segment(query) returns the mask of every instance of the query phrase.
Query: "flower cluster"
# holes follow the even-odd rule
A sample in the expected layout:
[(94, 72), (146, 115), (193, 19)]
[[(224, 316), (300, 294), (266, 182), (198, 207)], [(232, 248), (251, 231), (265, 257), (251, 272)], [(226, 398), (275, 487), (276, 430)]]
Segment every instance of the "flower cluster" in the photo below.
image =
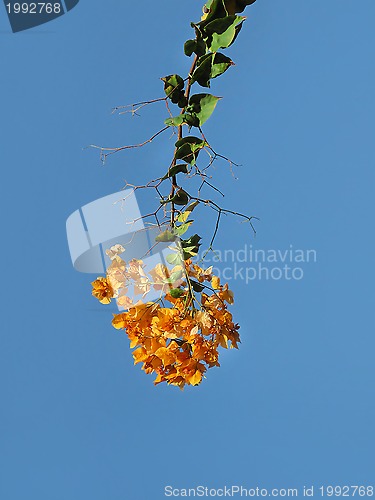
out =
[[(142, 363), (142, 368), (147, 374), (156, 373), (155, 384), (165, 382), (183, 389), (185, 385), (199, 385), (208, 368), (219, 366), (219, 347), (228, 348), (238, 348), (239, 339), (239, 326), (233, 322), (232, 316), (226, 306), (233, 303), (233, 293), (228, 289), (228, 285), (221, 285), (219, 278), (212, 274), (212, 268), (204, 270), (190, 259), (169, 269), (165, 265), (159, 264), (146, 274), (144, 262), (133, 259), (127, 263), (119, 256), (124, 250), (119, 244), (107, 251), (112, 261), (105, 278), (99, 278), (92, 283), (94, 296), (107, 305), (113, 297), (126, 310), (114, 316), (112, 323), (116, 329), (125, 330), (130, 342), (135, 364)], [(152, 290), (159, 290), (160, 296), (158, 300), (147, 301), (147, 295)], [(134, 303), (130, 297), (130, 289), (134, 296), (142, 295), (141, 299)]]

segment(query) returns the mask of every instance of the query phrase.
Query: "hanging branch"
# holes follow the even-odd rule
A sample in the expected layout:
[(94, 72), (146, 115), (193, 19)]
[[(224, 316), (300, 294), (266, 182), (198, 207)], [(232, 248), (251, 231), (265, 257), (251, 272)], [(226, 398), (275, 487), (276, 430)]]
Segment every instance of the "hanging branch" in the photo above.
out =
[[(134, 191), (153, 188), (159, 197), (159, 206), (154, 210), (132, 222), (142, 220), (159, 231), (147, 254), (151, 253), (158, 243), (167, 243), (172, 253), (166, 256), (166, 261), (172, 268), (160, 263), (147, 274), (142, 260), (134, 259), (127, 263), (120, 258), (125, 249), (119, 244), (106, 251), (112, 261), (105, 278), (98, 278), (93, 284), (93, 293), (102, 303), (109, 303), (113, 297), (127, 311), (113, 317), (113, 327), (125, 330), (131, 342), (135, 363), (142, 363), (145, 373), (156, 373), (155, 385), (164, 382), (182, 388), (186, 385), (199, 385), (207, 369), (218, 365), (219, 348), (237, 347), (240, 340), (237, 326), (226, 306), (233, 303), (233, 293), (212, 272), (212, 267), (205, 270), (195, 262), (201, 245), (201, 235), (184, 236), (194, 223), (190, 216), (198, 205), (209, 208), (217, 214), (209, 246), (201, 260), (212, 250), (224, 215), (232, 215), (249, 224), (255, 236), (256, 232), (253, 222), (257, 217), (224, 208), (212, 199), (203, 197), (202, 191), (205, 186), (224, 198), (224, 193), (215, 186), (207, 172), (217, 159), (226, 160), (233, 176), (233, 167), (239, 165), (215, 150), (204, 134), (203, 125), (210, 118), (221, 98), (208, 92), (212, 80), (222, 75), (235, 64), (223, 52), (235, 42), (246, 18), (238, 14), (256, 0), (208, 0), (203, 9), (203, 15), (198, 23), (191, 23), (195, 37), (185, 42), (184, 51), (187, 57), (194, 56), (186, 78), (174, 73), (162, 78), (165, 96), (114, 108), (113, 113), (138, 115), (140, 110), (154, 103), (165, 102), (169, 117), (165, 119), (163, 127), (148, 139), (138, 144), (111, 148), (91, 145), (99, 150), (102, 161), (111, 155), (127, 149), (141, 148), (169, 129), (177, 136), (171, 161), (164, 174), (138, 187), (127, 182), (124, 188), (131, 187)], [(199, 183), (197, 193), (189, 193), (184, 182), (196, 178)], [(159, 290), (161, 295), (157, 300), (147, 301), (149, 290)], [(133, 304), (128, 289), (133, 288), (135, 295), (142, 295), (141, 300)], [(209, 162), (204, 167), (200, 165), (203, 151), (209, 156)], [(192, 93), (198, 85), (205, 90)], [(179, 110), (175, 115), (173, 105)], [(192, 134), (195, 128), (199, 136)]]

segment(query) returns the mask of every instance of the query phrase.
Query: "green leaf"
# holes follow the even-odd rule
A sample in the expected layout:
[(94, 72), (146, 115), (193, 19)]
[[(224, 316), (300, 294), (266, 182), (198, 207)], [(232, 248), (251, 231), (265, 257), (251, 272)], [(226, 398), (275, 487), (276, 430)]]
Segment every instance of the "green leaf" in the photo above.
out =
[(197, 246), (189, 246), (191, 247), (186, 247), (183, 249), (184, 253), (188, 253), (190, 254), (189, 257), (185, 257), (185, 260), (190, 257), (197, 254), (196, 247)]
[(185, 115), (183, 114), (181, 114), (175, 117), (169, 118), (164, 121), (165, 124), (169, 126), (173, 126), (177, 127), (182, 125), (183, 123), (187, 123), (184, 121)]
[(194, 165), (197, 158), (193, 155), (192, 151), (191, 146), (190, 144), (182, 144), (177, 150), (175, 154), (175, 158), (183, 160), (188, 162), (189, 164)]
[(200, 202), (198, 201), (194, 201), (186, 207), (185, 211), (178, 216), (177, 221), (182, 223), (186, 222), (188, 218), (192, 212)]
[(183, 206), (187, 204), (189, 200), (189, 196), (188, 193), (181, 188), (177, 192), (173, 197), (169, 199), (169, 202), (173, 202), (176, 205)]
[(188, 109), (190, 113), (194, 113), (198, 120), (200, 126), (206, 122), (213, 112), (220, 98), (209, 94), (196, 94), (190, 97)]
[(174, 104), (178, 104), (184, 97), (184, 81), (182, 77), (176, 74), (172, 75), (169, 75), (160, 79), (164, 82), (164, 90), (166, 95)]
[(206, 45), (199, 31), (197, 29), (196, 32), (197, 38), (194, 40), (187, 40), (184, 45), (184, 51), (185, 55), (189, 57), (194, 53), (199, 56), (200, 56), (206, 53)]
[(201, 126), (200, 125), (199, 118), (193, 113), (186, 113), (185, 116), (185, 122), (190, 128), (194, 126), (197, 127)]
[(203, 140), (193, 136), (188, 136), (176, 142), (175, 145), (177, 149), (175, 155), (176, 160), (181, 159), (192, 165), (194, 165), (198, 156), (200, 150), (208, 144)]
[(201, 244), (199, 243), (202, 238), (197, 234), (194, 234), (186, 240), (182, 240), (181, 245), (182, 243), (182, 245), (184, 249), (187, 245), (188, 246), (192, 245), (197, 246)]
[(216, 19), (206, 25), (204, 29), (206, 34), (213, 40), (207, 44), (210, 51), (213, 52), (217, 52), (218, 49), (222, 48), (226, 48), (230, 46), (234, 41), (238, 33), (238, 29), (246, 18), (242, 16), (237, 16), (233, 15), (218, 19)]
[(197, 234), (194, 234), (189, 238), (180, 242), (184, 253), (184, 259), (186, 260), (197, 255), (199, 250), (201, 237)]
[(220, 18), (227, 16), (228, 13), (225, 7), (225, 3), (221, 0), (208, 0), (206, 4), (205, 3), (205, 7), (208, 11), (206, 15), (204, 20), (200, 23), (199, 24), (204, 26), (207, 23), (215, 19)]
[(163, 232), (156, 236), (155, 241), (158, 242), (171, 242), (175, 240), (176, 239), (176, 235), (169, 230), (167, 230)]
[(205, 286), (193, 280), (190, 280), (190, 282), (194, 291), (198, 293), (202, 292), (204, 290)]
[(188, 102), (188, 101), (183, 92), (181, 92), (181, 93), (178, 100), (177, 104), (181, 109), (185, 108)]
[(188, 173), (188, 165), (186, 164), (179, 164), (181, 165), (176, 165), (170, 168), (169, 169), (167, 175), (166, 173), (162, 179), (163, 180), (172, 177), (178, 174), (179, 173)]
[(203, 148), (206, 146), (208, 146), (208, 143), (204, 141), (203, 140), (201, 144), (191, 144), (191, 149), (193, 153), (198, 152)]
[(192, 76), (192, 83), (197, 82), (203, 87), (210, 87), (210, 79), (215, 78), (219, 76), (225, 72), (230, 66), (234, 64), (232, 60), (224, 55), (220, 53), (211, 53), (203, 56), (198, 59), (197, 66)]
[(210, 87), (210, 83), (211, 75), (212, 68), (213, 54), (206, 54), (198, 59), (196, 68), (193, 73), (191, 81), (192, 83), (197, 82), (203, 87)]
[[(243, 12), (243, 11), (246, 7), (247, 6), (252, 5), (257, 0), (236, 0), (235, 4), (235, 8), (233, 13), (238, 13)], [(233, 12), (229, 12), (230, 15)]]
[(194, 221), (189, 221), (175, 228), (175, 231), (178, 236), (181, 236), (186, 233), (189, 228), (193, 222)]
[(183, 90), (184, 88), (184, 82), (183, 78), (179, 75), (178, 74), (174, 74), (161, 78), (161, 79), (165, 84), (165, 91), (167, 96), (168, 94), (174, 90)]
[(177, 219), (178, 222), (182, 223), (186, 222), (190, 214), (190, 212), (185, 211), (179, 215)]
[(184, 51), (185, 55), (189, 57), (195, 52), (197, 44), (197, 40), (193, 40), (189, 39), (191, 40), (187, 40), (184, 45)]
[(215, 78), (219, 76), (225, 72), (230, 66), (234, 65), (233, 61), (222, 53), (216, 52), (213, 59), (211, 73), (211, 78)]
[(198, 127), (204, 124), (211, 115), (215, 108), (217, 103), (220, 98), (209, 94), (197, 94), (190, 97), (189, 104), (186, 109), (187, 113), (181, 114), (175, 117), (166, 119), (165, 124), (169, 126), (175, 126), (177, 127), (186, 124), (191, 127), (193, 126)]
[(178, 288), (177, 288), (169, 290), (169, 294), (174, 298), (178, 298), (184, 295), (184, 291)]
[(191, 127), (194, 126), (199, 126), (199, 119), (194, 115), (188, 113), (184, 113), (172, 118), (169, 118), (164, 121), (165, 124), (169, 126), (175, 126), (177, 127), (182, 125), (185, 124)]
[(178, 148), (186, 144), (200, 144), (204, 142), (203, 140), (194, 136), (188, 136), (178, 140), (175, 144), (176, 148)]
[[(174, 272), (170, 275), (170, 279), (172, 283), (182, 278), (183, 274), (184, 274), (182, 270), (179, 270)], [(178, 262), (175, 264), (173, 265), (182, 265), (182, 261), (179, 255), (178, 256)]]
[[(178, 253), (171, 253), (173, 254), (168, 254), (166, 257), (167, 262), (172, 265), (177, 265), (181, 263), (181, 259)], [(175, 274), (174, 272), (170, 277), (171, 282), (177, 281), (175, 280), (179, 278), (176, 278), (174, 280), (173, 274)]]

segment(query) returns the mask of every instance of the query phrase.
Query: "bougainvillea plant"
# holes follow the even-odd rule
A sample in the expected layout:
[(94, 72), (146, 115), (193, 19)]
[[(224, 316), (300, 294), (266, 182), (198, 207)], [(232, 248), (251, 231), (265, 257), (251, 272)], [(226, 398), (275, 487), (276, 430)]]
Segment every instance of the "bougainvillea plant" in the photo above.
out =
[[(246, 18), (239, 14), (256, 0), (209, 0), (204, 7), (200, 23), (191, 23), (195, 37), (185, 42), (184, 49), (185, 55), (194, 59), (186, 79), (176, 73), (163, 77), (165, 97), (130, 105), (123, 112), (137, 113), (144, 106), (157, 102), (165, 102), (169, 116), (164, 123), (164, 127), (142, 144), (115, 148), (100, 148), (103, 161), (108, 155), (130, 148), (143, 146), (168, 129), (177, 134), (172, 161), (164, 174), (142, 186), (133, 186), (134, 190), (145, 188), (155, 189), (160, 199), (160, 204), (154, 213), (144, 217), (154, 217), (158, 233), (154, 242), (170, 245), (170, 252), (166, 259), (168, 265), (160, 263), (148, 271), (142, 259), (123, 260), (121, 256), (126, 250), (121, 244), (114, 245), (106, 252), (111, 261), (105, 277), (99, 277), (92, 283), (94, 296), (103, 304), (109, 304), (113, 298), (124, 311), (114, 315), (112, 322), (114, 328), (124, 331), (129, 338), (135, 364), (141, 363), (146, 374), (156, 374), (155, 384), (165, 382), (183, 389), (185, 385), (199, 386), (208, 368), (219, 366), (219, 348), (239, 348), (239, 324), (235, 324), (227, 306), (233, 304), (233, 293), (212, 272), (212, 267), (204, 270), (204, 256), (198, 261), (201, 238), (197, 233), (186, 236), (192, 225), (191, 215), (198, 205), (209, 207), (216, 212), (217, 217), (208, 251), (212, 251), (222, 215), (231, 214), (248, 221), (253, 231), (252, 217), (224, 208), (211, 199), (202, 198), (201, 191), (203, 187), (213, 189), (216, 193), (223, 194), (212, 184), (208, 169), (218, 157), (224, 159), (232, 166), (233, 162), (215, 152), (203, 133), (202, 126), (215, 110), (219, 98), (207, 92), (192, 93), (195, 84), (208, 90), (211, 80), (226, 72), (235, 63), (221, 52), (234, 44)], [(187, 189), (185, 184), (193, 178), (198, 178), (200, 183), (197, 193)], [(208, 165), (201, 166), (202, 153), (208, 154)], [(158, 299), (148, 300), (148, 294), (159, 292)], [(173, 105), (180, 110), (176, 113), (171, 111)]]

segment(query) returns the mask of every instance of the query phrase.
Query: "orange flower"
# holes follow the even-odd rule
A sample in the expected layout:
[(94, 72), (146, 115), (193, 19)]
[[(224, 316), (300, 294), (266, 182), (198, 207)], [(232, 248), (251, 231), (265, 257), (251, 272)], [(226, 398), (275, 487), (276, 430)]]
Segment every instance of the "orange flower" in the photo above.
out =
[(223, 300), (224, 300), (230, 304), (233, 304), (234, 302), (234, 295), (232, 291), (228, 289), (228, 284), (225, 284), (224, 287), (220, 287), (221, 289), (221, 291), (219, 293), (219, 297)]
[(121, 291), (117, 300), (118, 305), (124, 308), (124, 309), (128, 309), (134, 305), (132, 300), (126, 295), (127, 291), (126, 287), (125, 289), (121, 289)]
[(163, 334), (167, 338), (177, 338), (176, 332), (174, 332), (175, 325), (179, 324), (181, 320), (179, 311), (177, 309), (165, 308), (159, 308), (157, 314), (157, 316), (152, 319), (152, 327), (153, 331), (157, 334)]
[(171, 284), (169, 280), (170, 276), (170, 271), (166, 266), (159, 263), (155, 267), (154, 269), (149, 272), (153, 280), (152, 284), (155, 290), (161, 290), (165, 292), (171, 288), (172, 288)]
[(117, 294), (120, 289), (126, 287), (126, 263), (118, 255), (114, 255), (112, 259), (111, 265), (107, 268), (107, 279), (116, 294)]
[(92, 295), (98, 299), (101, 303), (105, 304), (109, 304), (114, 296), (114, 291), (109, 282), (106, 278), (102, 277), (98, 277), (95, 281), (91, 283), (93, 288)]

